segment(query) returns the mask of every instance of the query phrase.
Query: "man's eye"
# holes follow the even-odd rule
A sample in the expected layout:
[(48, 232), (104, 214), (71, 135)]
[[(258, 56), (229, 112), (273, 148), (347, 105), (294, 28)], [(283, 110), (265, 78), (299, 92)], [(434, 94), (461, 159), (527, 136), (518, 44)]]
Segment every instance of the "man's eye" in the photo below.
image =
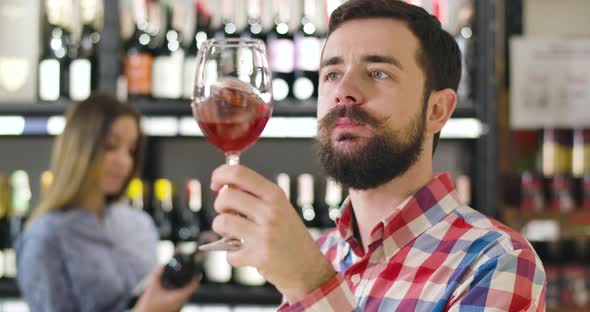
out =
[(371, 71), (370, 74), (372, 78), (377, 79), (382, 79), (389, 78), (390, 76), (384, 72), (382, 71)]
[(329, 81), (333, 81), (337, 79), (338, 78), (338, 74), (334, 72), (331, 72), (325, 75), (325, 80)]

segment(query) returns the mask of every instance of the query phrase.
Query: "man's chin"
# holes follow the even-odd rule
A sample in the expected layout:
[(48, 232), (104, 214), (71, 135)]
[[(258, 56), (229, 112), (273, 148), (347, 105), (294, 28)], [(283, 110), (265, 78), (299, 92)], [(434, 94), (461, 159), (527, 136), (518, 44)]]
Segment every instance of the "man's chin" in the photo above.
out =
[(361, 142), (361, 140), (356, 139), (354, 140), (344, 140), (332, 143), (331, 147), (335, 155), (339, 157), (354, 155), (358, 155), (363, 152), (366, 146), (366, 142)]

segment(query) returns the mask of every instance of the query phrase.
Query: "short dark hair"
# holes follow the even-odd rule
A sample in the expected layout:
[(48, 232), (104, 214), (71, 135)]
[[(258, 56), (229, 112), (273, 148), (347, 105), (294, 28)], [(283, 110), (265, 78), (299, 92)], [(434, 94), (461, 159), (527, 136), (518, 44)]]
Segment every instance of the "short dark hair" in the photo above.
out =
[[(439, 20), (422, 8), (399, 0), (350, 0), (337, 8), (331, 15), (329, 24), (328, 37), (345, 22), (358, 19), (379, 18), (390, 18), (404, 22), (419, 41), (419, 48), (416, 55), (417, 62), (425, 74), (424, 98), (426, 102), (431, 92), (449, 88), (457, 91), (461, 76), (461, 52), (456, 41), (447, 31), (443, 30)], [(433, 142), (433, 153), (436, 148), (440, 136), (440, 132), (435, 135)]]

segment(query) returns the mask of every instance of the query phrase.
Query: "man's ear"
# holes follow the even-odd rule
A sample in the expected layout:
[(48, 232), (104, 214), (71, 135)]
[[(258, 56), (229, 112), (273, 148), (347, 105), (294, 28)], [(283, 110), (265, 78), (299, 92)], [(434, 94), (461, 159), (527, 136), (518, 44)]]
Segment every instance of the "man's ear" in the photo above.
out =
[(450, 118), (455, 109), (457, 102), (457, 95), (454, 90), (449, 88), (431, 92), (428, 102), (427, 119), (427, 132), (433, 135), (441, 130)]

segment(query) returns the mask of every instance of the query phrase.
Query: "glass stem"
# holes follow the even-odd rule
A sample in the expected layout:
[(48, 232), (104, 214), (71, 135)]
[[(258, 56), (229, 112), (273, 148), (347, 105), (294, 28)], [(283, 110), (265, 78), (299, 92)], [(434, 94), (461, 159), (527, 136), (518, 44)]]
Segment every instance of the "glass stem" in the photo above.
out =
[(232, 166), (239, 165), (240, 161), (240, 157), (239, 153), (227, 153), (225, 154), (226, 158), (226, 164), (230, 166)]

